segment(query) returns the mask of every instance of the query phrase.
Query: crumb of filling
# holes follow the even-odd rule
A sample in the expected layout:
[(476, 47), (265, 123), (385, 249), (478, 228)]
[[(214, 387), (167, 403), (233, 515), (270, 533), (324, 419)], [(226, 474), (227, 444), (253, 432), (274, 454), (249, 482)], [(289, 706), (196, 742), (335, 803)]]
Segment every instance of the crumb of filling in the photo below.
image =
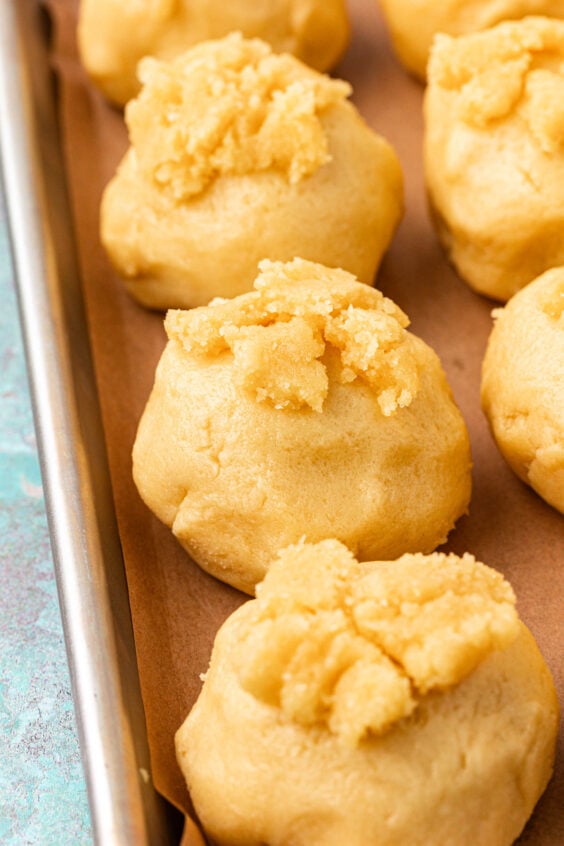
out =
[(347, 98), (351, 90), (349, 84), (311, 70), (289, 54), (274, 54), (269, 45), (257, 39), (246, 40), (236, 32), (223, 39), (199, 44), (170, 63), (147, 57), (140, 63), (139, 74), (143, 87), (138, 97), (127, 105), (126, 118), (138, 170), (178, 201), (186, 200), (201, 193), (219, 176), (227, 174), (245, 174), (272, 169), (281, 172), (290, 183), (296, 183), (330, 160), (327, 139), (320, 118), (324, 111)]
[(263, 261), (253, 291), (230, 300), (218, 299), (206, 306), (189, 311), (170, 310), (164, 324), (169, 338), (189, 354), (209, 358), (232, 352), (235, 384), (256, 400), (268, 402), (278, 409), (299, 409), (307, 407), (320, 413), (329, 389), (328, 367), (324, 357), (328, 347), (338, 352), (341, 364), (337, 377), (343, 385), (361, 377), (374, 390), (381, 412), (387, 417), (411, 404), (419, 388), (419, 349), (406, 329), (409, 321), (404, 313), (379, 291), (359, 282), (349, 273), (300, 259), (288, 263)]
[(564, 272), (558, 274), (558, 278), (555, 285), (550, 288), (540, 292), (539, 303), (540, 309), (564, 331)]
[(321, 726), (338, 736), (343, 743), (354, 747), (369, 734), (382, 734), (401, 719), (410, 715), (427, 692), (451, 688), (475, 669), (493, 650), (505, 648), (516, 638), (519, 627), (513, 591), (502, 575), (466, 554), (405, 555), (396, 561), (358, 563), (349, 550), (336, 539), (314, 544), (302, 544), (284, 549), (258, 588), (250, 617), (246, 617), (238, 632), (236, 673), (243, 688), (264, 703), (279, 708), (287, 718), (304, 726)]
[(457, 114), (463, 122), (479, 127), (484, 127), (515, 112), (521, 116), (544, 153), (551, 154), (561, 152), (564, 146), (564, 22), (543, 18), (531, 18), (516, 22), (507, 22), (485, 31), (458, 38), (441, 34), (436, 38), (429, 68), (429, 82), (445, 89), (458, 92)]

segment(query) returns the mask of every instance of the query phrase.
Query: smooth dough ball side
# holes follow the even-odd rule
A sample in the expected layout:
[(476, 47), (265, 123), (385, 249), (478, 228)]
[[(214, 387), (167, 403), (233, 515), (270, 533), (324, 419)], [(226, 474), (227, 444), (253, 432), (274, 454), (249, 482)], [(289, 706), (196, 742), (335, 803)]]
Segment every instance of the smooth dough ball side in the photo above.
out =
[(505, 308), (494, 311), (495, 323), (488, 344), (482, 370), (481, 401), (495, 440), (502, 454), (516, 474), (552, 506), (564, 514), (564, 268), (556, 268), (546, 272), (513, 297)]
[(414, 713), (380, 736), (367, 738), (352, 750), (324, 728), (307, 728), (281, 716), (279, 709), (264, 703), (243, 689), (234, 670), (241, 637), (253, 603), (246, 603), (226, 622), (218, 634), (201, 695), (176, 737), (177, 757), (199, 817), (215, 843), (233, 846), (311, 846), (365, 846), (366, 842), (389, 846), (425, 846), (447, 842), (453, 846), (510, 846), (519, 835), (551, 775), (558, 718), (558, 709), (552, 679), (530, 633), (521, 623), (519, 637), (504, 650), (492, 652), (469, 676), (451, 689), (423, 697)]
[[(190, 312), (169, 312), (167, 322), (170, 338), (157, 369), (154, 387), (140, 423), (133, 452), (134, 478), (143, 499), (205, 570), (251, 594), (277, 550), (306, 536), (310, 541), (337, 536), (361, 557), (393, 558), (407, 551), (431, 551), (443, 541), (469, 502), (471, 485), (469, 437), (437, 356), (425, 343), (400, 327), (405, 316), (378, 292), (357, 282), (351, 275), (298, 259), (288, 264), (264, 262), (254, 292)], [(352, 305), (356, 297), (373, 301)], [(207, 341), (199, 347), (202, 331)]]
[(148, 3), (140, 3), (135, 0), (82, 0), (79, 13), (78, 38), (81, 60), (93, 81), (112, 102), (123, 105), (136, 95), (140, 87), (136, 70), (139, 62), (145, 55), (170, 60), (195, 44), (239, 31), (249, 38), (260, 38), (271, 44), (275, 51), (292, 53), (305, 63), (320, 71), (329, 70), (338, 60), (346, 48), (351, 35), (345, 0), (276, 0), (266, 3), (251, 3), (246, 0), (182, 0), (152, 0)]
[(406, 69), (422, 80), (426, 79), (428, 58), (435, 35), (441, 33), (457, 36), (485, 30), (505, 20), (514, 20), (533, 15), (557, 18), (564, 18), (564, 9), (561, 0), (440, 0), (380, 0), (381, 7), (390, 31), (395, 52)]
[(505, 23), (484, 32), (455, 39), (445, 35), (437, 36), (429, 65), (429, 82), (425, 96), (424, 170), (430, 206), (440, 240), (461, 277), (479, 293), (504, 302), (543, 271), (564, 261), (564, 147), (562, 143), (564, 120), (564, 21), (528, 17), (518, 23)]

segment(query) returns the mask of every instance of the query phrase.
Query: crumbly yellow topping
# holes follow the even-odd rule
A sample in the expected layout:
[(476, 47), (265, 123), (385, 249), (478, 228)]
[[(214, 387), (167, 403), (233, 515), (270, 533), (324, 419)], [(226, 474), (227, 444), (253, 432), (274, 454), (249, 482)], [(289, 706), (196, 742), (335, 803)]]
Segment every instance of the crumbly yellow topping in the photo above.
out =
[(560, 69), (558, 74), (552, 71), (540, 68), (532, 71), (527, 75), (523, 111), (531, 131), (544, 152), (550, 154), (556, 153), (564, 148), (564, 46), (563, 44)]
[(397, 561), (358, 563), (347, 548), (334, 539), (315, 544), (303, 544), (283, 550), (258, 588), (251, 615), (240, 628), (237, 673), (242, 687), (261, 701), (281, 709), (286, 717), (304, 726), (322, 726), (338, 736), (344, 744), (355, 746), (368, 734), (381, 734), (415, 710), (422, 696), (431, 691), (448, 689), (472, 672), (493, 650), (507, 647), (519, 633), (513, 590), (500, 574), (467, 554), (460, 558), (452, 554), (405, 555)]
[(215, 357), (230, 351), (234, 359), (234, 379), (239, 388), (258, 401), (268, 401), (279, 409), (299, 409), (306, 406), (320, 413), (329, 388), (326, 355), (328, 347), (339, 352), (341, 367), (337, 377), (344, 384), (362, 377), (374, 390), (382, 413), (388, 416), (409, 405), (417, 394), (419, 382), (416, 355), (405, 328), (409, 322), (405, 314), (379, 291), (359, 282), (350, 273), (300, 259), (288, 263), (263, 261), (253, 291), (230, 300), (215, 299), (210, 305), (189, 311), (173, 310), (168, 312), (165, 323), (168, 336), (190, 354)]
[(224, 174), (243, 174), (274, 169), (283, 173), (290, 183), (295, 183), (312, 173), (330, 159), (326, 136), (319, 117), (323, 112), (350, 95), (350, 85), (313, 71), (289, 54), (273, 54), (269, 45), (257, 39), (245, 40), (236, 33), (223, 39), (199, 44), (170, 63), (146, 57), (140, 64), (139, 74), (143, 87), (139, 96), (127, 106), (126, 118), (137, 163), (141, 172), (180, 201), (199, 194), (217, 177)]
[(429, 67), (428, 82), (459, 93), (458, 116), (467, 124), (483, 127), (498, 119), (504, 118), (517, 109), (529, 126), (531, 132), (544, 152), (555, 153), (564, 146), (564, 22), (540, 17), (529, 17), (516, 22), (506, 22), (487, 30), (458, 38), (442, 34), (436, 36)]
[(556, 269), (552, 272), (560, 277), (552, 288), (540, 292), (539, 303), (542, 310), (548, 317), (557, 323), (562, 330), (564, 330), (564, 274), (560, 269)]

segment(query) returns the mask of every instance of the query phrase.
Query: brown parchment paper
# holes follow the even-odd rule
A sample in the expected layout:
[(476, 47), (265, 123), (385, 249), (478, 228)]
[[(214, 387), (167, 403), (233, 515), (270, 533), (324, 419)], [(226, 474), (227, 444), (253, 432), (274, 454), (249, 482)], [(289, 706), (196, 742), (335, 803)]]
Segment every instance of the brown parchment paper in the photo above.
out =
[[(177, 807), (190, 811), (189, 799), (174, 757), (173, 736), (196, 699), (218, 626), (246, 597), (202, 572), (141, 502), (131, 479), (131, 449), (139, 419), (151, 387), (155, 366), (165, 342), (161, 314), (147, 312), (129, 298), (105, 257), (97, 235), (100, 196), (128, 143), (121, 113), (107, 105), (85, 77), (77, 58), (75, 35), (77, 0), (48, 0), (55, 20), (54, 63), (60, 75), (60, 110), (84, 292), (112, 478), (116, 512), (124, 554), (155, 786)], [(404, 168), (407, 211), (375, 283), (410, 315), (413, 330), (438, 352), (471, 434), (474, 465), (474, 488), (469, 516), (461, 519), (447, 546), (457, 553), (468, 551), (505, 574), (517, 592), (520, 615), (532, 630), (554, 676), (560, 700), (564, 704), (564, 520), (513, 475), (495, 449), (479, 405), (480, 366), (491, 325), (492, 302), (473, 293), (451, 270), (439, 247), (427, 214), (421, 166), (422, 86), (407, 76), (391, 53), (388, 37), (376, 0), (349, 0), (353, 31), (350, 48), (334, 74), (353, 83), (353, 99), (366, 121), (394, 145)], [(545, 846), (564, 844), (564, 751), (561, 731), (555, 775), (518, 843)], [(202, 843), (194, 826), (187, 826), (183, 843)]]

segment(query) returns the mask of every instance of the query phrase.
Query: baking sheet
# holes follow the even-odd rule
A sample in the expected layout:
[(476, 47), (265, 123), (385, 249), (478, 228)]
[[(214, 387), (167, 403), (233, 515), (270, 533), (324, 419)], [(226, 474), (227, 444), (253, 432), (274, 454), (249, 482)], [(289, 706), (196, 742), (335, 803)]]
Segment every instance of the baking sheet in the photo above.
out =
[[(128, 145), (121, 113), (107, 105), (86, 79), (77, 60), (75, 40), (76, 0), (50, 0), (56, 31), (54, 62), (61, 79), (59, 103), (84, 299), (110, 469), (114, 501), (126, 571), (151, 757), (152, 778), (159, 791), (178, 807), (190, 811), (186, 789), (174, 759), (173, 736), (197, 696), (217, 626), (246, 598), (200, 571), (140, 500), (132, 483), (130, 454), (137, 424), (152, 384), (154, 369), (165, 340), (161, 315), (145, 311), (131, 300), (108, 263), (98, 240), (98, 212), (101, 193)], [(474, 490), (469, 517), (464, 517), (449, 538), (448, 548), (459, 553), (467, 551), (502, 571), (515, 587), (521, 616), (532, 630), (553, 673), (562, 703), (564, 687), (562, 666), (564, 578), (564, 519), (515, 478), (496, 451), (479, 407), (479, 369), (490, 328), (492, 303), (471, 292), (456, 276), (443, 257), (428, 219), (421, 167), (421, 86), (405, 74), (392, 55), (381, 16), (374, 0), (350, 0), (353, 34), (350, 48), (335, 73), (353, 83), (353, 99), (369, 124), (392, 142), (404, 167), (407, 212), (378, 276), (377, 285), (410, 315), (413, 331), (425, 339), (439, 354), (471, 435), (474, 462)], [(556, 773), (519, 843), (540, 846), (564, 842), (563, 789), (563, 750), (561, 733)], [(188, 826), (186, 843), (200, 843), (196, 830)]]

